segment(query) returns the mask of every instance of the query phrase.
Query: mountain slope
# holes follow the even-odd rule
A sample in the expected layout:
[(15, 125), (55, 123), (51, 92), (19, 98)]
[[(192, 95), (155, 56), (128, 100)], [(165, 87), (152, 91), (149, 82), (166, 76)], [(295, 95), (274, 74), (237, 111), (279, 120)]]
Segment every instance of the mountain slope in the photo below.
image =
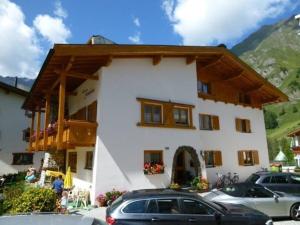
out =
[[(25, 78), (21, 77), (18, 77), (17, 80), (17, 87), (24, 90), (29, 91), (34, 82), (34, 79)], [(0, 75), (0, 82), (3, 82), (12, 86), (15, 86), (16, 82), (16, 77), (11, 77), (7, 76), (5, 77)]]
[(265, 110), (276, 114), (278, 126), (275, 128), (267, 130), (268, 138), (272, 140), (277, 140), (286, 137), (287, 132), (295, 128), (300, 126), (300, 44), (300, 35), (298, 35), (300, 28), (294, 16), (286, 20), (281, 21), (273, 25), (264, 26), (254, 33), (252, 34), (242, 42), (231, 49), (233, 52), (250, 65), (259, 73), (284, 92), (290, 97), (290, 102), (265, 106)]

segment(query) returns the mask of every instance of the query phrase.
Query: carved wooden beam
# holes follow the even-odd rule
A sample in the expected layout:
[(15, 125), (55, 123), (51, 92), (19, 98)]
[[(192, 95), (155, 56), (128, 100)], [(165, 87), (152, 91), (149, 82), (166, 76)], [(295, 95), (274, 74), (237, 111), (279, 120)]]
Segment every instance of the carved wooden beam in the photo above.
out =
[(194, 62), (197, 58), (197, 56), (187, 56), (186, 59), (186, 64), (188, 65)]
[(105, 60), (104, 66), (107, 67), (111, 65), (113, 57), (110, 55), (111, 56), (107, 56)]
[(264, 86), (263, 84), (260, 85), (251, 89), (246, 90), (245, 92), (246, 94), (250, 94), (257, 91), (261, 90)]
[(225, 82), (232, 81), (239, 78), (243, 76), (244, 72), (245, 71), (241, 71), (241, 72), (235, 75), (225, 79), (222, 80)]
[(159, 64), (160, 63), (162, 59), (162, 55), (155, 55), (154, 57), (153, 55), (152, 62), (152, 63), (154, 66)]

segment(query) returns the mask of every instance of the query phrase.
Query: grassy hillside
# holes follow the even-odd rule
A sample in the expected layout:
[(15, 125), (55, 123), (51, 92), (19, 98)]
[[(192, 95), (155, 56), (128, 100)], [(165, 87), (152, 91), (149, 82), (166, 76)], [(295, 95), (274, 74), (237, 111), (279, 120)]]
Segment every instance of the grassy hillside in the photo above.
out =
[(300, 35), (296, 34), (300, 31), (297, 21), (292, 16), (291, 18), (277, 23), (273, 25), (264, 26), (256, 32), (251, 35), (241, 43), (233, 47), (232, 51), (255, 69), (259, 73), (284, 92), (290, 97), (291, 102), (265, 106), (265, 110), (276, 114), (278, 126), (272, 129), (267, 129), (268, 138), (270, 142), (275, 142), (284, 138), (286, 138), (286, 134), (297, 127), (300, 127)]

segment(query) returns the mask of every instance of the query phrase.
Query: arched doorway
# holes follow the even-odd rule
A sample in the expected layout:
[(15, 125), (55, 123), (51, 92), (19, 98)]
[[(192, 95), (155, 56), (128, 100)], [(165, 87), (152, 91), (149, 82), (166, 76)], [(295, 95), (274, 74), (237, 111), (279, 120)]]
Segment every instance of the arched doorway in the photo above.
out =
[(190, 186), (190, 183), (194, 177), (199, 176), (201, 175), (201, 171), (200, 162), (197, 154), (195, 149), (189, 146), (180, 146), (176, 151), (174, 155), (173, 161), (172, 174), (172, 183), (177, 183), (181, 185), (182, 186)]

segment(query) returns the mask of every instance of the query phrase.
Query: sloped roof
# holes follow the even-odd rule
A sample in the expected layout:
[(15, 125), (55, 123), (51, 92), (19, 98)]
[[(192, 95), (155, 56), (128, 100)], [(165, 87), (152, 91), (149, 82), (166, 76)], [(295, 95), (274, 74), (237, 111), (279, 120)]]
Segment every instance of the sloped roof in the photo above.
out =
[[(148, 58), (153, 59), (153, 65), (159, 64), (161, 58), (175, 58), (182, 57), (186, 58), (186, 64), (197, 61), (197, 67), (201, 67), (209, 71), (214, 75), (227, 80), (234, 88), (238, 88), (242, 87), (261, 99), (261, 104), (276, 102), (288, 101), (288, 97), (278, 89), (266, 80), (254, 70), (224, 47), (190, 46), (142, 45), (91, 44), (55, 44), (53, 49), (50, 50), (37, 78), (29, 94), (22, 107), (25, 109), (35, 110), (44, 106), (44, 96), (51, 86), (55, 85), (60, 75), (59, 72), (68, 68), (69, 73), (73, 73), (78, 76), (73, 76), (67, 77), (67, 82), (66, 91), (71, 92), (84, 82), (84, 79), (80, 79), (79, 73), (91, 76), (102, 67), (109, 66), (111, 61), (115, 58)], [(57, 86), (52, 90), (58, 92)]]
[(275, 158), (274, 161), (278, 162), (282, 162), (287, 161), (287, 157), (285, 155), (282, 151), (281, 149)]
[(15, 87), (0, 81), (0, 88), (8, 92), (12, 92), (21, 96), (27, 97), (28, 96), (29, 92), (25, 91), (26, 90), (20, 89)]

